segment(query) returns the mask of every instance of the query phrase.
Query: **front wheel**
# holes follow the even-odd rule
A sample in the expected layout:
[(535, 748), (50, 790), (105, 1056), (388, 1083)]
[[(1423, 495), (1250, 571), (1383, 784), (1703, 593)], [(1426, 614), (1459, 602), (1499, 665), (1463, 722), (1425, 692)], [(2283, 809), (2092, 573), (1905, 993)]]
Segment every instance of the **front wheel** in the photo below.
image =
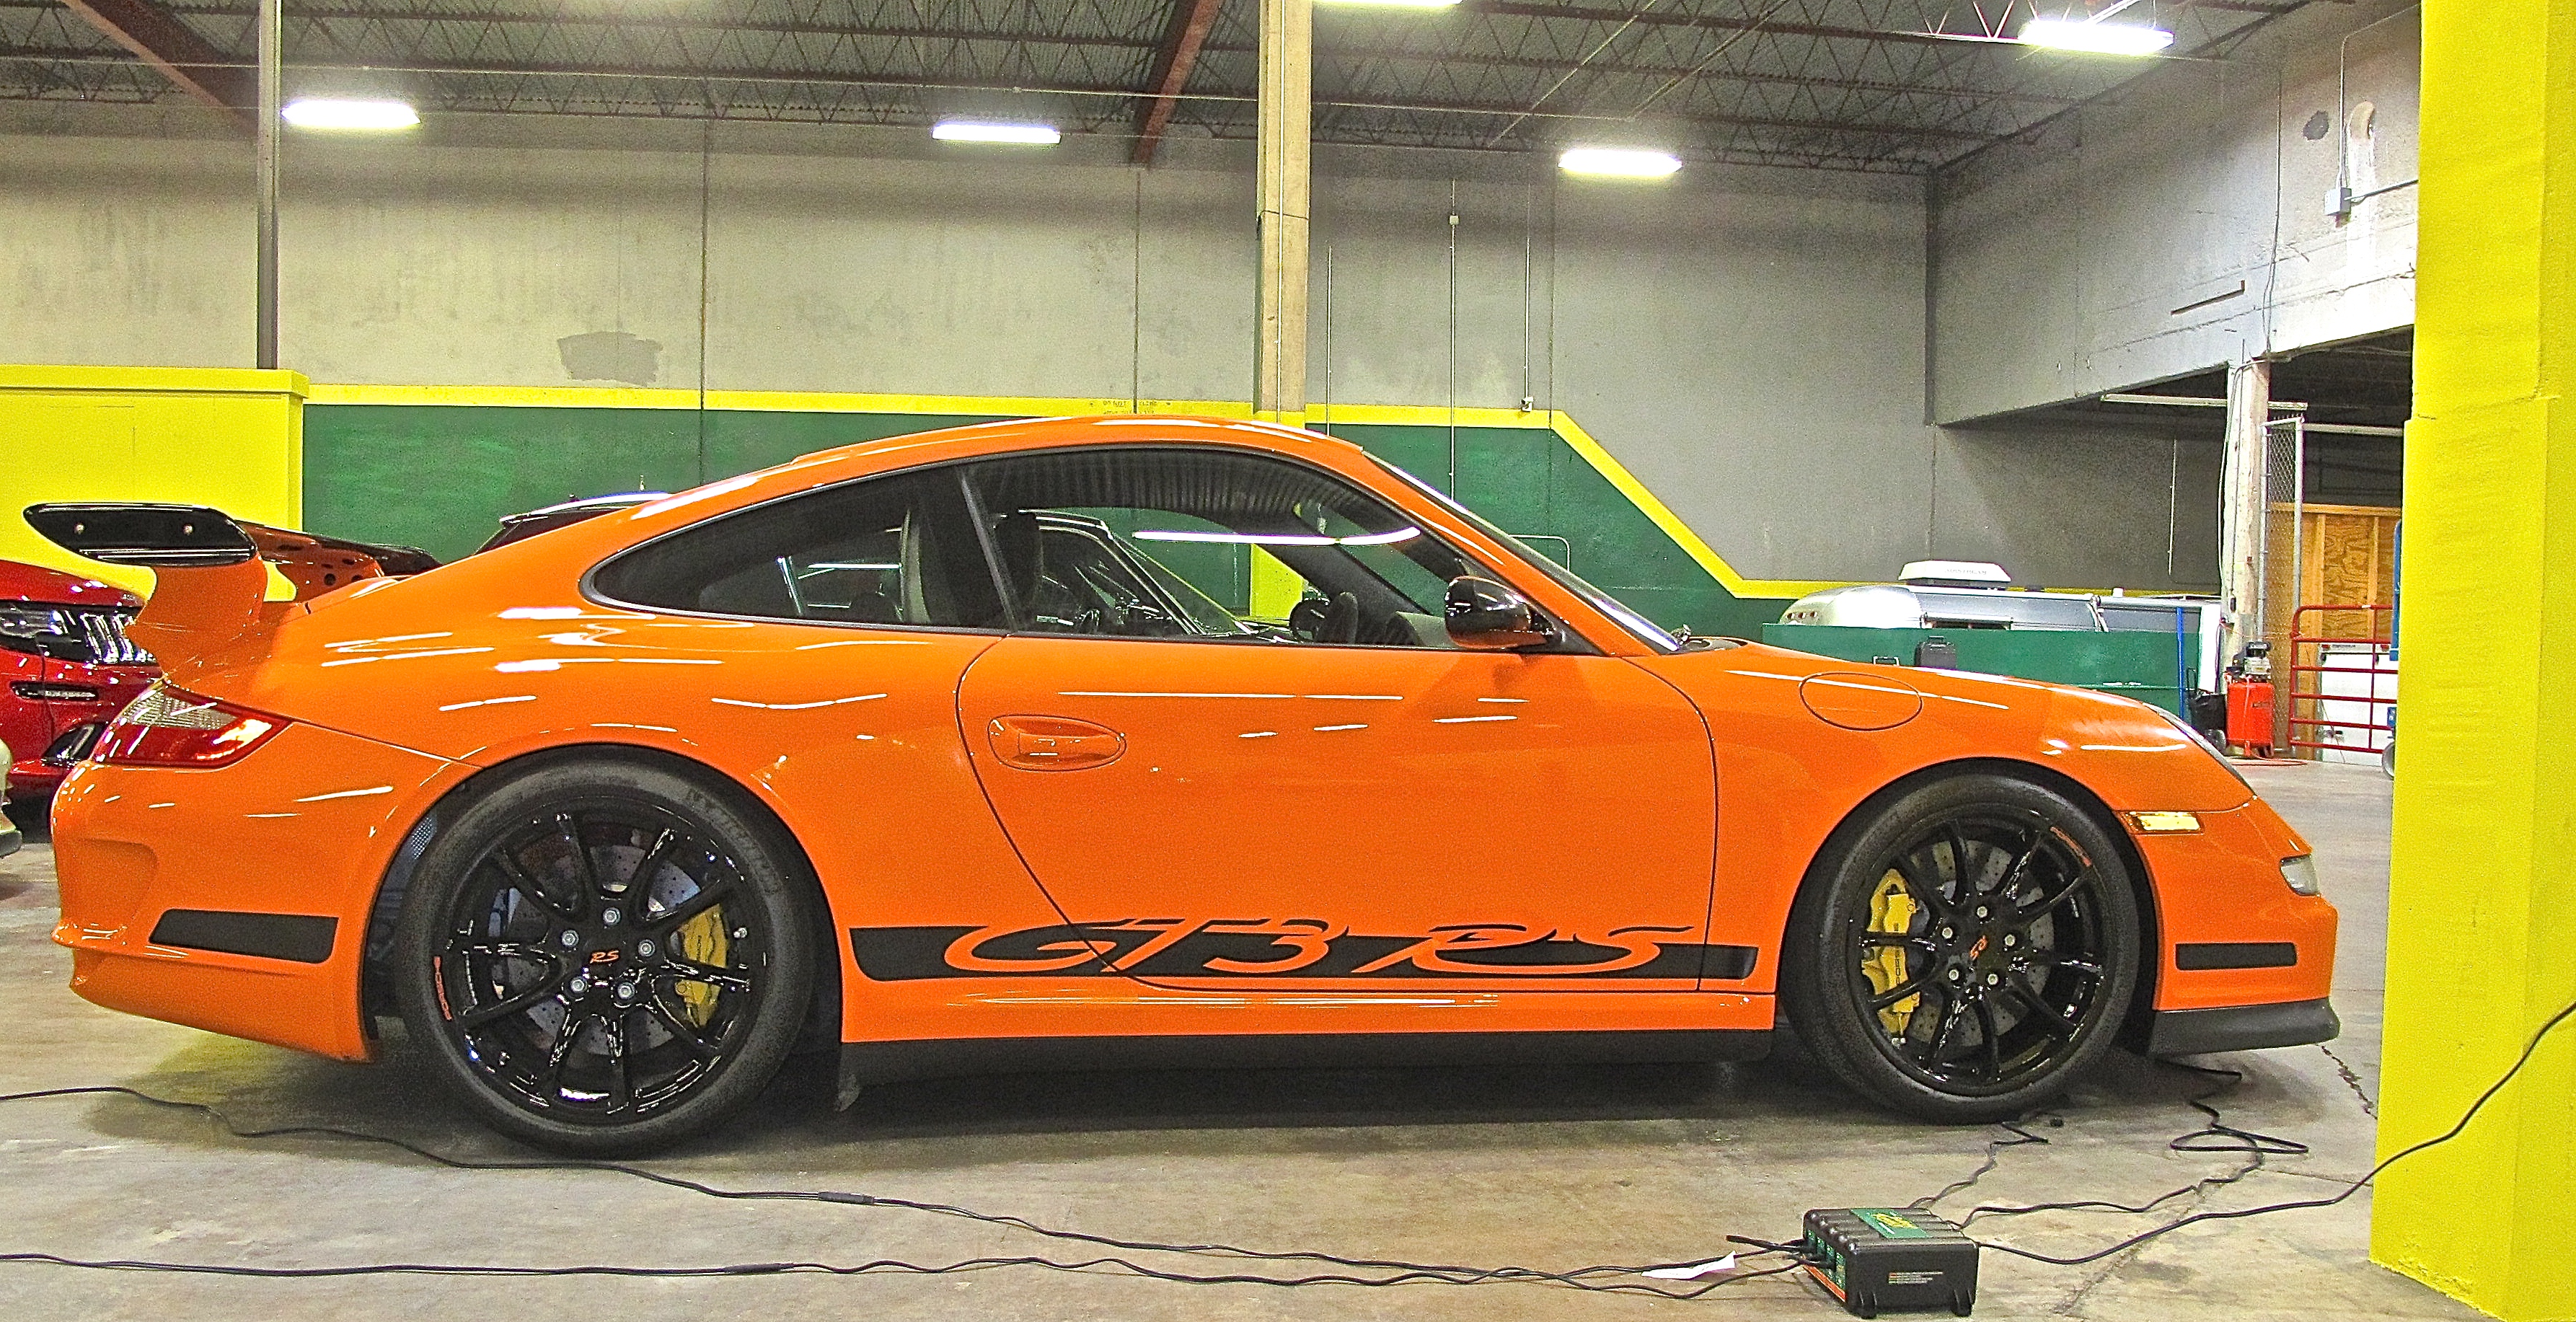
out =
[(661, 769), (619, 761), (560, 763), (516, 778), (468, 805), (424, 852), (403, 906), (389, 969), (406, 1029), (459, 1099), (492, 1126), (535, 1145), (586, 1155), (625, 1155), (664, 1146), (715, 1124), (757, 1094), (793, 1048), (813, 985), (814, 942), (800, 875), (776, 830), (690, 780)]
[(2115, 843), (2092, 815), (2050, 788), (2008, 776), (1971, 773), (1909, 790), (1828, 848), (1793, 910), (1784, 949), (1782, 993), (1787, 1013), (1819, 1060), (1853, 1089), (1901, 1112), (1948, 1124), (2008, 1118), (2052, 1098), (2109, 1050), (2139, 982), (2140, 919), (2129, 869)]

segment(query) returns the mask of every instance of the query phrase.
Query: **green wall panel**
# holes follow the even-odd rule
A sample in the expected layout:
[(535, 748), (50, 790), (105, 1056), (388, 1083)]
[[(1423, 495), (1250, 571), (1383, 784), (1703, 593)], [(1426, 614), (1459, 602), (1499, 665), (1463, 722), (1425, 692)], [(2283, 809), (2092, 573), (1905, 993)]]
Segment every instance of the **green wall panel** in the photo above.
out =
[(1685, 626), (1702, 635), (1757, 637), (1762, 626), (1778, 619), (1790, 602), (1782, 598), (1738, 598), (1712, 577), (1641, 510), (1551, 430), (1457, 427), (1453, 481), (1451, 429), (1442, 426), (1336, 425), (1331, 430), (1446, 492), (1547, 555), (1561, 556), (1566, 567), (1668, 628)]
[[(839, 445), (992, 420), (992, 416), (824, 412), (318, 404), (304, 410), (305, 504), (308, 527), (327, 535), (421, 547), (446, 559), (465, 554), (488, 537), (501, 517), (574, 497), (637, 489), (675, 490)], [(1752, 638), (1785, 610), (1785, 599), (1735, 597), (1554, 432), (1533, 429), (1461, 427), (1443, 426), (1335, 425), (1331, 430), (1455, 496), (1664, 626)], [(1241, 587), (1231, 583), (1220, 599), (1234, 600)]]

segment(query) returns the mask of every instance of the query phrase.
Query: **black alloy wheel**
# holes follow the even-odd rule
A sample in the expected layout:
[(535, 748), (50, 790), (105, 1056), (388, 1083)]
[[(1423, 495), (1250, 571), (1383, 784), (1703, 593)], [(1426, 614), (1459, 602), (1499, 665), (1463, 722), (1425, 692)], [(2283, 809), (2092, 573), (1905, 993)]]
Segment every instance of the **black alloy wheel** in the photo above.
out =
[(633, 762), (559, 763), (511, 781), (467, 807), (424, 853), (397, 932), (393, 960), (397, 999), (413, 1041), (427, 1050), (454, 1091), (488, 1123), (533, 1144), (587, 1154), (633, 1153), (663, 1146), (718, 1122), (763, 1087), (793, 1046), (813, 984), (813, 937), (800, 877), (774, 830), (684, 777)]
[(1858, 1091), (1906, 1113), (1947, 1123), (2006, 1118), (2052, 1097), (2107, 1052), (2138, 986), (2140, 923), (2129, 867), (2097, 819), (2048, 787), (1999, 775), (1969, 775), (1917, 787), (1830, 850), (1793, 913), (1782, 990), (1790, 1018), (1822, 1063)]

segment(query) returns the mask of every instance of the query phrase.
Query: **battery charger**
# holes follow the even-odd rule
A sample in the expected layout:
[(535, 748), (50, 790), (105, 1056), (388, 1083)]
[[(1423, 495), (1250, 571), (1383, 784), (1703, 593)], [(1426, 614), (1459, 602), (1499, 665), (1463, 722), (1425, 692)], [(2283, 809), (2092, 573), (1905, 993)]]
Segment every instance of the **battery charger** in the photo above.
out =
[(1874, 1319), (1881, 1311), (1928, 1311), (1944, 1309), (1964, 1318), (1972, 1313), (1976, 1290), (1980, 1247), (1945, 1218), (1912, 1209), (1842, 1208), (1809, 1210), (1803, 1218), (1805, 1270), (1855, 1316)]

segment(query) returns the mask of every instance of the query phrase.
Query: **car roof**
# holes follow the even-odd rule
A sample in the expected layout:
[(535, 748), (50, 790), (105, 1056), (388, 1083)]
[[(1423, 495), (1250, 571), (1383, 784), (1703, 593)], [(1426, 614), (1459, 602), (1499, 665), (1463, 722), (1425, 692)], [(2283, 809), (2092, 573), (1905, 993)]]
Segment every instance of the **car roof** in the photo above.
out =
[[(1292, 445), (1325, 445), (1359, 449), (1356, 443), (1332, 435), (1271, 422), (1200, 415), (1137, 413), (1016, 418), (855, 442), (798, 456), (792, 463), (812, 463), (859, 457), (890, 446), (991, 437), (995, 453), (1050, 444), (1097, 444), (1129, 439), (1182, 440), (1203, 438), (1212, 442), (1255, 445), (1277, 451)], [(1135, 434), (1148, 429), (1166, 434), (1149, 438)], [(1170, 434), (1174, 428), (1186, 429), (1181, 435)]]
[(655, 491), (635, 491), (572, 499), (547, 506), (501, 517), (499, 522), (506, 526), (533, 519), (567, 513), (605, 513), (666, 498), (670, 493)]

